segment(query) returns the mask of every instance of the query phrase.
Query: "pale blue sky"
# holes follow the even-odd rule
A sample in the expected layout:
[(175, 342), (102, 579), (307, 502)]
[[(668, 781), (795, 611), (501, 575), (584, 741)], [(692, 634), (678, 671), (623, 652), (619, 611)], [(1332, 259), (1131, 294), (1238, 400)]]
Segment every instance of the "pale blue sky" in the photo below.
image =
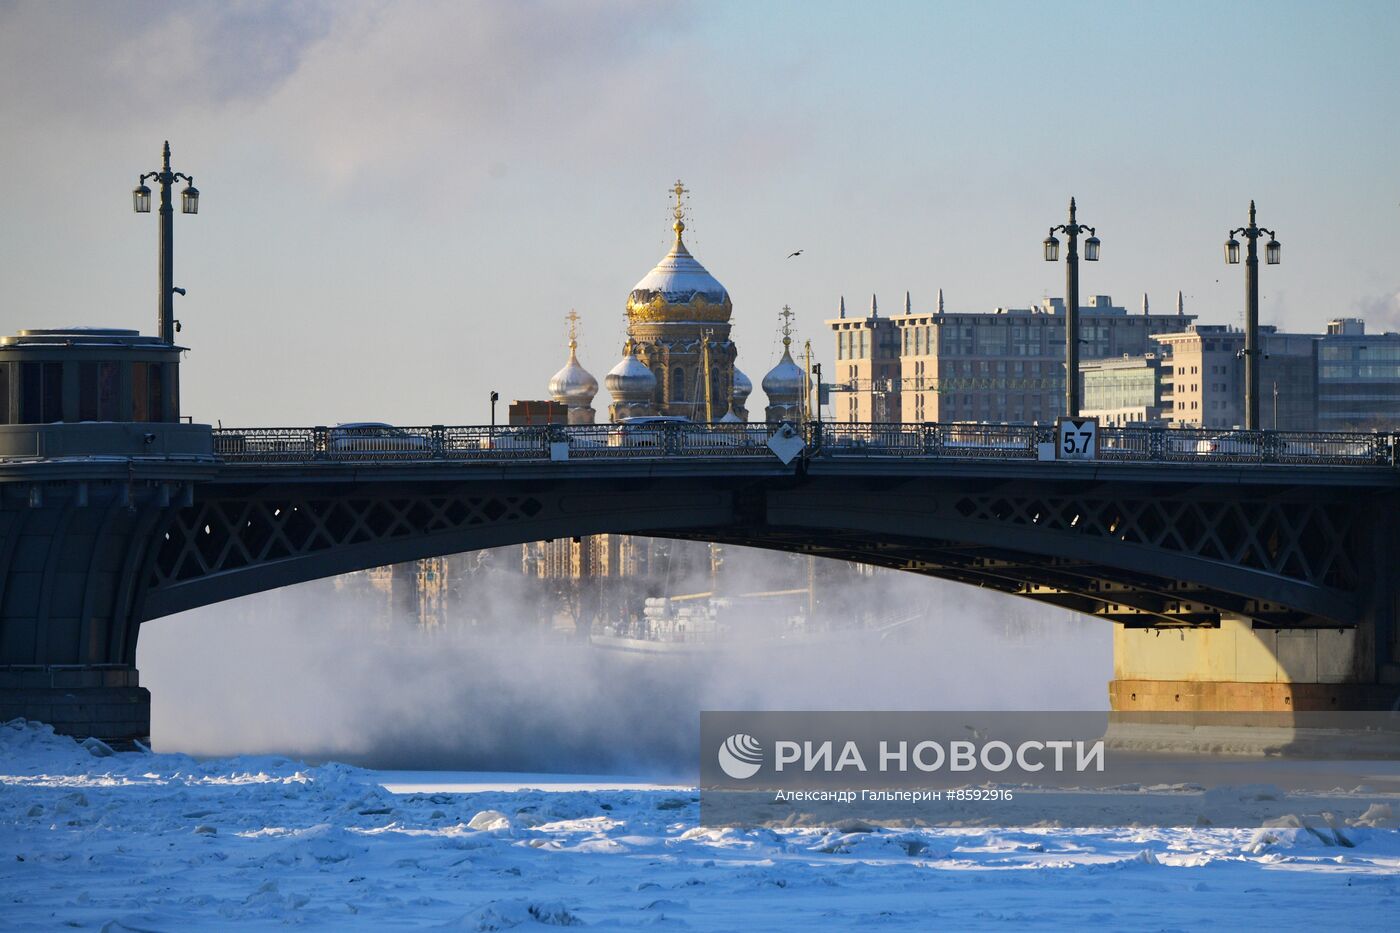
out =
[(825, 359), (831, 344), (819, 327), (844, 292), (852, 310), (867, 308), (872, 290), (890, 312), (911, 289), (916, 308), (929, 308), (940, 286), (954, 311), (1026, 304), (1062, 290), (1063, 270), (1039, 259), (1039, 242), (1073, 193), (1104, 241), (1103, 262), (1085, 267), (1084, 288), (1136, 308), (1144, 290), (1162, 313), (1182, 288), (1190, 310), (1213, 322), (1238, 323), (1243, 277), (1220, 259), (1226, 229), (1242, 224), (1250, 197), (1284, 244), (1284, 265), (1263, 271), (1263, 320), (1315, 331), (1330, 316), (1359, 313), (1400, 329), (1400, 4), (1376, 3), (553, 3), (114, 4), (0, 3), (0, 166), (10, 184), (0, 234), (0, 312), (5, 330), (80, 322), (153, 328), (155, 219), (131, 214), (128, 191), (168, 138), (205, 195), (199, 217), (177, 217), (177, 314), (186, 323), (185, 411), (202, 420), (268, 424), (380, 419), (412, 424), (484, 421), (486, 391), (535, 398), (563, 359), (563, 315), (573, 306), (585, 317), (581, 360), (600, 378), (619, 358), (626, 294), (667, 248), (667, 186), (679, 175), (692, 190), (689, 245), (733, 295), (740, 366), (757, 382), (773, 361), (776, 311), (787, 302)]

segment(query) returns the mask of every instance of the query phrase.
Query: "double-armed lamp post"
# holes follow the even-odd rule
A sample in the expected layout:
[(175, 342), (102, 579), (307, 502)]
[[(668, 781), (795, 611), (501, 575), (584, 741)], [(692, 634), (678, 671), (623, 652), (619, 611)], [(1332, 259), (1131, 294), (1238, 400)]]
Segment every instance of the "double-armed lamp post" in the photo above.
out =
[[(1257, 241), (1264, 233), (1270, 237), (1265, 247), (1266, 262), (1271, 265), (1280, 263), (1281, 248), (1274, 231), (1257, 226), (1255, 203), (1251, 200), (1249, 208), (1249, 226), (1231, 230), (1224, 247), (1227, 264), (1238, 264), (1240, 260), (1240, 244), (1235, 235), (1242, 234), (1248, 241), (1246, 257), (1246, 303), (1244, 360), (1245, 364), (1245, 429), (1253, 431), (1261, 429), (1259, 413), (1260, 391), (1260, 357), (1262, 352), (1259, 346), (1258, 321), (1259, 296), (1258, 285), (1258, 260)], [(1275, 428), (1277, 428), (1277, 404), (1275, 399)]]
[(173, 313), (173, 295), (177, 292), (183, 295), (185, 291), (173, 285), (173, 210), (170, 187), (177, 181), (187, 182), (181, 198), (183, 214), (194, 214), (198, 213), (199, 191), (193, 186), (193, 177), (171, 170), (169, 142), (165, 141), (163, 152), (163, 165), (160, 170), (144, 173), (139, 177), (138, 185), (133, 191), (133, 209), (139, 213), (150, 213), (152, 191), (145, 183), (149, 178), (157, 181), (160, 188), (160, 208), (158, 272), (158, 336), (164, 343), (173, 344), (175, 332), (178, 326)]
[(1068, 223), (1050, 228), (1049, 234), (1043, 242), (1045, 261), (1056, 262), (1059, 254), (1059, 240), (1054, 234), (1063, 232), (1067, 238), (1066, 263), (1065, 329), (1066, 339), (1066, 379), (1066, 417), (1078, 419), (1080, 411), (1078, 298), (1079, 292), (1078, 267), (1078, 236), (1087, 231), (1090, 235), (1085, 241), (1084, 258), (1088, 261), (1098, 261), (1100, 244), (1094, 228), (1077, 222), (1075, 200), (1071, 197)]

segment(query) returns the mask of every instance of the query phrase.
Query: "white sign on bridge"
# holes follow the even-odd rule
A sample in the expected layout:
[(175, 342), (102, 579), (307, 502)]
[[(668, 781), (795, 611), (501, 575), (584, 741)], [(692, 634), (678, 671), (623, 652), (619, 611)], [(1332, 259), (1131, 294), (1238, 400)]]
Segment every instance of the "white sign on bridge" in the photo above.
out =
[(1060, 418), (1058, 423), (1056, 455), (1059, 460), (1096, 460), (1097, 419), (1093, 418), (1076, 419)]

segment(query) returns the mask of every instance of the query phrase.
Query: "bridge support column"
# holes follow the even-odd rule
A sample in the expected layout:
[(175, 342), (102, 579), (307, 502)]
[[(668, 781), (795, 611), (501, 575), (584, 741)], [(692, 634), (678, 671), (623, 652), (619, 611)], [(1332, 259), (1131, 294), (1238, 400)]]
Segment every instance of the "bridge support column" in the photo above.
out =
[(150, 695), (140, 684), (136, 665), (136, 642), (151, 571), (150, 564), (165, 521), (179, 507), (186, 481), (181, 476), (151, 480), (133, 478), (123, 463), (117, 479), (72, 480), (0, 483), (0, 721), (21, 717), (51, 723), (57, 732), (81, 738), (92, 736), (120, 747), (136, 741), (150, 742)]
[(150, 693), (138, 684), (138, 673), (134, 668), (114, 667), (39, 669), (29, 671), (11, 669), (0, 673), (0, 722), (19, 717), (47, 722), (59, 733), (80, 738), (97, 737), (117, 748), (130, 747), (134, 741), (150, 744)]
[(1168, 720), (1175, 714), (1183, 714), (1183, 722), (1199, 712), (1264, 713), (1268, 714), (1334, 711), (1388, 710), (1400, 700), (1400, 682), (1386, 682), (1389, 665), (1376, 663), (1375, 627), (1271, 629), (1255, 627), (1250, 619), (1225, 617), (1218, 628), (1170, 629), (1129, 629), (1118, 625), (1114, 633), (1115, 678), (1109, 685), (1111, 708), (1115, 713), (1150, 713)]

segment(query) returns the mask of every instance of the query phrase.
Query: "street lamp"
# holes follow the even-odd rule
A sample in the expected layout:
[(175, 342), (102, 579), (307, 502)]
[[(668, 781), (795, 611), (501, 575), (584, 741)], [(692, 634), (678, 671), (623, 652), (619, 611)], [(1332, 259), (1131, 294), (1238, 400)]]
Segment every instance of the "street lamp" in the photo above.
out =
[(1260, 383), (1258, 321), (1258, 263), (1257, 240), (1268, 233), (1269, 239), (1265, 246), (1266, 263), (1272, 265), (1280, 263), (1281, 248), (1274, 231), (1257, 226), (1255, 203), (1251, 200), (1249, 210), (1249, 226), (1230, 230), (1225, 247), (1227, 264), (1238, 264), (1240, 260), (1240, 243), (1235, 237), (1240, 233), (1247, 239), (1246, 268), (1246, 304), (1244, 357), (1245, 361), (1245, 430), (1260, 430), (1259, 405)]
[(155, 179), (160, 185), (160, 208), (158, 274), (158, 336), (164, 343), (173, 344), (176, 325), (173, 313), (173, 295), (177, 292), (184, 294), (183, 290), (173, 286), (173, 208), (171, 200), (171, 185), (177, 181), (187, 182), (181, 197), (181, 213), (194, 214), (198, 213), (199, 191), (193, 186), (193, 177), (171, 170), (169, 144), (166, 140), (163, 150), (163, 165), (161, 170), (144, 173), (138, 178), (138, 185), (133, 191), (133, 210), (138, 213), (150, 213), (152, 190), (144, 183), (149, 179)]
[(1098, 261), (1101, 242), (1095, 234), (1095, 228), (1077, 223), (1076, 202), (1072, 197), (1069, 208), (1069, 220), (1067, 224), (1052, 227), (1043, 243), (1045, 261), (1056, 262), (1059, 254), (1059, 241), (1055, 233), (1063, 233), (1067, 236), (1066, 267), (1066, 416), (1078, 419), (1080, 393), (1078, 380), (1079, 364), (1078, 289), (1078, 236), (1087, 231), (1090, 235), (1085, 241), (1084, 258), (1088, 261)]

